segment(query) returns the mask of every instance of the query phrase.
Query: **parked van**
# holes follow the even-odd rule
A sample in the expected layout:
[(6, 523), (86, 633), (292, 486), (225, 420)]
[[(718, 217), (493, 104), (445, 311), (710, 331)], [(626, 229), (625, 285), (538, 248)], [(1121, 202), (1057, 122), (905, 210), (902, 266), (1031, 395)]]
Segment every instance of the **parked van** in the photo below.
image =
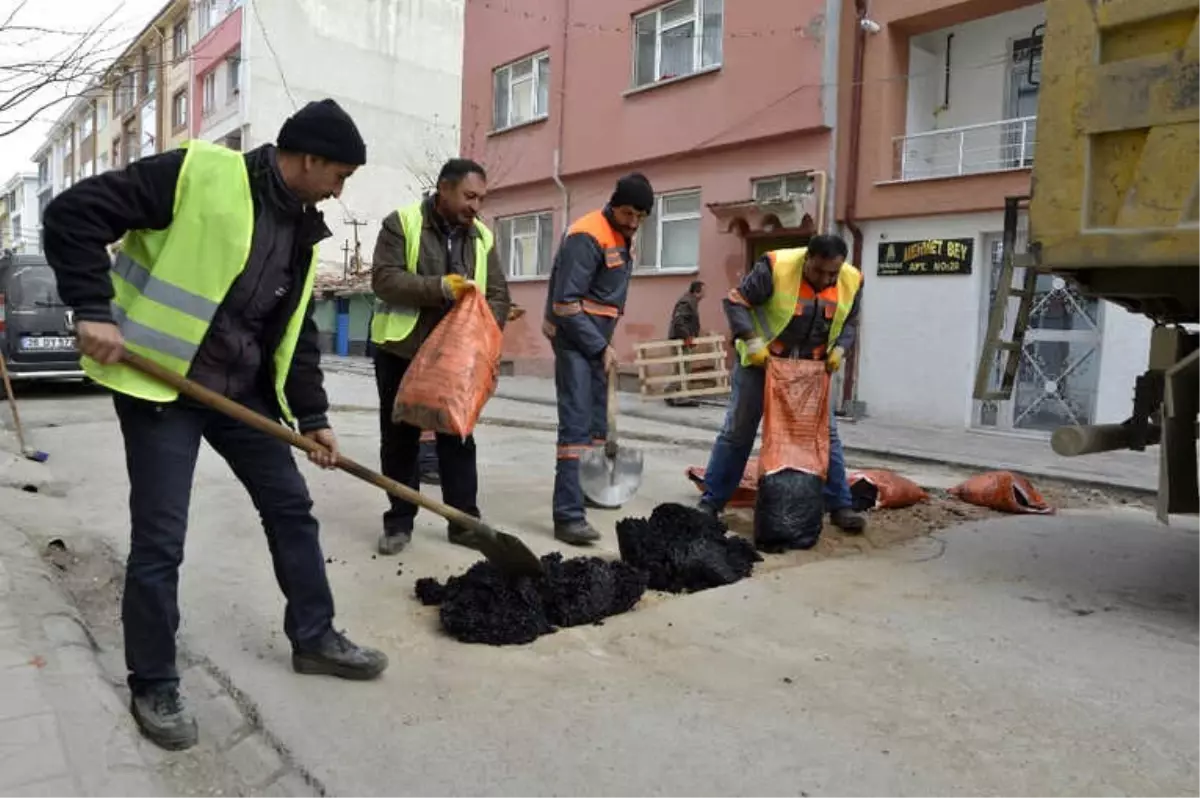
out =
[(73, 311), (62, 302), (57, 290), (55, 274), (42, 255), (9, 255), (0, 258), (0, 357), (4, 357), (12, 380), (37, 380), (84, 379), (76, 344)]

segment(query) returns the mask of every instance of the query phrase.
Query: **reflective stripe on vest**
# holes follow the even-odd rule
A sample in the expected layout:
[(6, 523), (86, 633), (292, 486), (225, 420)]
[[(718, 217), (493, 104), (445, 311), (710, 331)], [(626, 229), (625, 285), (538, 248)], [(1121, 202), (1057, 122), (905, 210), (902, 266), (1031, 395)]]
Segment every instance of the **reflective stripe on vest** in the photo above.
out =
[[(793, 319), (797, 305), (800, 300), (806, 254), (806, 248), (780, 249), (767, 254), (771, 258), (774, 289), (771, 297), (765, 304), (749, 309), (756, 334), (769, 344), (779, 336)], [(843, 262), (836, 284), (837, 301), (826, 344), (831, 349), (840, 335), (862, 282), (861, 272), (851, 264)], [(748, 354), (745, 342), (739, 339), (735, 344), (742, 366), (748, 365)]]
[[(132, 230), (121, 240), (110, 275), (114, 293), (111, 311), (128, 348), (181, 375), (186, 375), (220, 304), (245, 265), (254, 228), (253, 202), (243, 154), (201, 140), (184, 143), (187, 150), (176, 186), (172, 224), (165, 230)], [(176, 400), (178, 392), (122, 364), (104, 366), (85, 356), (81, 362), (88, 376), (106, 387), (147, 401), (163, 403)], [(316, 253), (314, 249), (300, 301), (274, 354), (275, 390), (284, 418), (294, 421), (283, 391), (315, 279)]]
[[(580, 233), (592, 236), (603, 253), (605, 268), (623, 268), (626, 264), (624, 238), (614, 230), (602, 211), (598, 210), (589, 213), (572, 223), (563, 238)], [(582, 300), (562, 303), (550, 303), (549, 314), (543, 321), (543, 333), (552, 339), (556, 329), (556, 324), (549, 316), (562, 318), (584, 313), (589, 315), (615, 319), (620, 317), (622, 312), (621, 308), (586, 298)]]
[[(376, 345), (391, 342), (406, 340), (416, 327), (420, 309), (389, 304), (377, 298), (371, 326), (371, 340)], [(405, 241), (405, 269), (412, 274), (417, 274), (423, 221), (422, 201), (397, 210)], [(487, 260), (494, 243), (491, 231), (477, 218), (475, 222), (476, 231), (474, 280), (479, 291), (487, 292)]]

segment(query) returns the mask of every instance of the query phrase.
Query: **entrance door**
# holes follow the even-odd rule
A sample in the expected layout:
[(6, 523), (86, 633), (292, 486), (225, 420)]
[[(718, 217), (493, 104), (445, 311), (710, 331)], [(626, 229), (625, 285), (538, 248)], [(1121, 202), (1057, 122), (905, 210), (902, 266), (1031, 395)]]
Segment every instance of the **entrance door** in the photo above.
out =
[[(982, 428), (1047, 434), (1060, 426), (1093, 423), (1098, 386), (1101, 327), (1100, 306), (1097, 300), (1084, 298), (1061, 277), (1040, 274), (1021, 355), (1013, 397), (1009, 402), (977, 402), (976, 424)], [(983, 308), (984, 327), (996, 289), (1002, 256), (1001, 234), (994, 234), (983, 238), (991, 263), (989, 297)], [(1024, 247), (1023, 230), (1018, 239), (1018, 251)], [(997, 363), (994, 385), (999, 383), (999, 367)], [(1013, 282), (1020, 283), (1020, 269)]]

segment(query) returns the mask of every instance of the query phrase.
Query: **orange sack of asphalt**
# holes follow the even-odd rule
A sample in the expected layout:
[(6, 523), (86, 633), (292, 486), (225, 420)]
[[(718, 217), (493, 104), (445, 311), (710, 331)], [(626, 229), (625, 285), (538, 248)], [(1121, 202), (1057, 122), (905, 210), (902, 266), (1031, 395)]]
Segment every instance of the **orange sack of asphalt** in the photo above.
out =
[(823, 361), (782, 358), (769, 358), (765, 367), (766, 371), (762, 433), (762, 444), (759, 455), (760, 477), (790, 469), (826, 477), (830, 453), (829, 416), (830, 379)]
[(899, 509), (929, 500), (929, 494), (918, 484), (892, 471), (879, 469), (869, 469), (848, 473), (848, 481), (853, 492), (853, 486), (861, 480), (866, 482), (875, 488), (877, 494), (873, 508), (888, 509)]
[(1010, 471), (993, 471), (974, 476), (949, 491), (951, 495), (972, 504), (1004, 512), (1018, 514), (1051, 514), (1055, 511), (1027, 479)]
[(421, 346), (402, 379), (395, 400), (392, 421), (463, 438), (471, 434), (485, 405), (497, 388), (502, 344), (502, 333), (483, 294), (477, 290), (469, 290), (438, 324)]
[[(753, 508), (756, 502), (759, 469), (757, 457), (751, 457), (747, 462), (744, 472), (739, 484), (726, 504), (727, 507), (738, 508)], [(704, 478), (706, 471), (705, 467), (699, 466), (689, 466), (684, 473), (702, 494), (706, 488)]]

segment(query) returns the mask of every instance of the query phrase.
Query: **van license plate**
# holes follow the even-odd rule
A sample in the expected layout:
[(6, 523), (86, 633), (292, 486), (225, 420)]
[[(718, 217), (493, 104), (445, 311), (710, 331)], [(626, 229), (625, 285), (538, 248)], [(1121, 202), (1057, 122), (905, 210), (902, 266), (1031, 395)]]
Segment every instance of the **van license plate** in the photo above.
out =
[(74, 337), (57, 337), (43, 336), (41, 337), (27, 337), (22, 339), (21, 344), (22, 349), (29, 351), (73, 351), (76, 346)]

